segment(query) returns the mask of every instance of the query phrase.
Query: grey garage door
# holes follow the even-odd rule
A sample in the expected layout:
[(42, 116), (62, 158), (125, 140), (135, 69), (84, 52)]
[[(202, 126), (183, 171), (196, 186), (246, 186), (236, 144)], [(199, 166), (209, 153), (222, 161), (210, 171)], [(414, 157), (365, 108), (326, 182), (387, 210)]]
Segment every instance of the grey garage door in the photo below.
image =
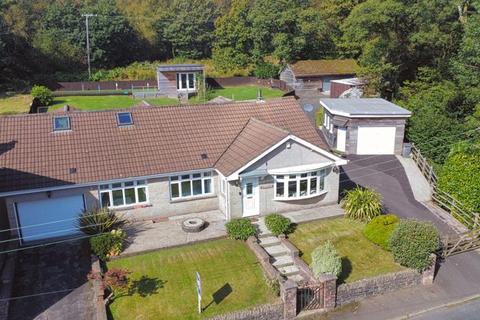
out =
[(84, 199), (82, 194), (72, 196), (33, 201), (20, 202), (16, 204), (17, 214), (20, 231), (23, 243), (61, 237), (69, 236), (81, 233), (76, 225), (78, 217), (84, 209)]

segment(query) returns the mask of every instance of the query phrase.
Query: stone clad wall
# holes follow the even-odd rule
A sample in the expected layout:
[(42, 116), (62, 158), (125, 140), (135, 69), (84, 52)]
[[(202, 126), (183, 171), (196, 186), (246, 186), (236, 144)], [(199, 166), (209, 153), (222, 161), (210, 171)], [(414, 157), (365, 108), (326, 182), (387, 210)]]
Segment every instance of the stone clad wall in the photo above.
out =
[(422, 274), (421, 274), (414, 270), (408, 270), (397, 272), (366, 279), (346, 284), (342, 284), (337, 287), (337, 295), (336, 300), (337, 306), (349, 303), (363, 298), (394, 291), (404, 288), (423, 284), (422, 283)]
[(284, 319), (283, 314), (283, 303), (273, 304), (261, 305), (256, 307), (252, 309), (243, 310), (235, 312), (229, 313), (208, 318), (210, 320), (248, 320), (252, 319), (261, 320), (277, 320)]

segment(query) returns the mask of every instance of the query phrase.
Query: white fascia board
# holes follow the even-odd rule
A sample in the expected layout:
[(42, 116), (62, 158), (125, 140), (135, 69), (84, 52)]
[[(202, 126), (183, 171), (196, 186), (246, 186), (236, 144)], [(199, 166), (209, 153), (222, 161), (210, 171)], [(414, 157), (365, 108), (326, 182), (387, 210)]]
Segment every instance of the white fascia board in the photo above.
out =
[(29, 189), (7, 192), (0, 193), (0, 197), (5, 197), (37, 193), (39, 192), (56, 191), (72, 189), (90, 187), (95, 187), (99, 185), (116, 183), (135, 180), (145, 180), (168, 177), (177, 175), (208, 172), (214, 171), (219, 172), (212, 168), (203, 168), (205, 169), (194, 170), (175, 172), (166, 173), (144, 176), (130, 177), (108, 180), (96, 181), (84, 183), (76, 184), (71, 184), (60, 186), (43, 188)]
[(250, 161), (246, 164), (227, 177), (227, 180), (230, 181), (239, 180), (239, 173), (241, 172), (256, 162), (264, 157), (284, 143), (289, 140), (292, 140), (312, 150), (333, 160), (336, 166), (344, 165), (348, 163), (348, 161), (340, 158), (334, 155), (329, 152), (318, 147), (300, 138), (290, 134), (255, 158)]
[(411, 113), (407, 115), (389, 114), (376, 114), (366, 115), (352, 114), (345, 112), (330, 109), (324, 102), (320, 101), (320, 104), (330, 113), (334, 115), (342, 116), (350, 118), (407, 118), (411, 117)]
[(333, 161), (329, 162), (319, 163), (315, 164), (303, 165), (288, 167), (281, 168), (268, 170), (267, 172), (272, 175), (284, 175), (302, 173), (313, 171), (325, 168), (331, 166), (335, 164)]

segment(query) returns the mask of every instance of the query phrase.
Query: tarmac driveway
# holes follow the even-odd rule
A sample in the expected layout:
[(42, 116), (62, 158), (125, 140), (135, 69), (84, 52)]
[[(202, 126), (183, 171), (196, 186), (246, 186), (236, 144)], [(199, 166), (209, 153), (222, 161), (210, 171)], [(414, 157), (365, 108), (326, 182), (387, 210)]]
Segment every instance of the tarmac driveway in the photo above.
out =
[(10, 302), (9, 316), (11, 320), (37, 319), (41, 320), (52, 319), (93, 319), (93, 292), (86, 275), (90, 272), (90, 260), (88, 244), (74, 241), (23, 250), (17, 252), (16, 270), (12, 297), (16, 297)]
[[(374, 189), (382, 194), (385, 211), (389, 213), (393, 213), (403, 218), (413, 218), (430, 221), (436, 225), (442, 233), (455, 233), (450, 227), (438, 218), (423, 205), (415, 200), (407, 177), (403, 167), (395, 156), (350, 156), (348, 164), (342, 168), (340, 179), (341, 183), (341, 193), (358, 185)], [(435, 299), (448, 301), (452, 299), (457, 299), (480, 292), (480, 254), (472, 251), (447, 258), (441, 265), (436, 276), (434, 285), (430, 291), (435, 293)]]
[(433, 222), (443, 233), (450, 233), (453, 231), (444, 222), (438, 219), (422, 204), (415, 199), (402, 164), (392, 155), (370, 156), (356, 156), (348, 156), (349, 163), (342, 168), (342, 172), (340, 177), (341, 185), (341, 190), (351, 189), (357, 185), (374, 189), (382, 194), (383, 198), (383, 202), (386, 213), (393, 213), (403, 218), (414, 218)]

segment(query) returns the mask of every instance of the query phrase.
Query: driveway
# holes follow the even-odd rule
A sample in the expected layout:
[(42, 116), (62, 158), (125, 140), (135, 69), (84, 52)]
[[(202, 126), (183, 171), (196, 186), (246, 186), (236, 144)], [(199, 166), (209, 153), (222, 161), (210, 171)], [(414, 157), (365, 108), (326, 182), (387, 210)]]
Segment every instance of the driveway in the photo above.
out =
[[(421, 203), (416, 201), (402, 165), (394, 156), (350, 156), (348, 165), (344, 166), (340, 177), (341, 185), (341, 190), (349, 189), (357, 185), (374, 189), (382, 194), (386, 212), (395, 214), (403, 218), (413, 218), (430, 221), (436, 225), (443, 234), (454, 232), (450, 227), (434, 215)], [(441, 263), (436, 276), (434, 285), (427, 290), (432, 296), (434, 301), (457, 299), (478, 293), (480, 289), (480, 254), (473, 251), (449, 257)], [(421, 301), (421, 297), (416, 295), (417, 303)], [(399, 304), (399, 309), (406, 306)]]
[(374, 189), (381, 193), (383, 197), (383, 202), (386, 213), (393, 213), (403, 218), (414, 218), (433, 222), (439, 229), (443, 233), (452, 233), (451, 228), (441, 220), (436, 218), (424, 205), (415, 199), (406, 174), (402, 165), (395, 156), (391, 155), (371, 156), (355, 156), (348, 156), (349, 163), (342, 168), (342, 172), (340, 177), (341, 185), (341, 190), (351, 189), (357, 185)]
[(88, 244), (73, 241), (54, 245), (23, 250), (17, 252), (15, 280), (9, 312), (9, 320), (42, 319), (40, 320), (55, 319), (93, 319), (93, 292), (86, 275), (90, 272), (90, 260)]

